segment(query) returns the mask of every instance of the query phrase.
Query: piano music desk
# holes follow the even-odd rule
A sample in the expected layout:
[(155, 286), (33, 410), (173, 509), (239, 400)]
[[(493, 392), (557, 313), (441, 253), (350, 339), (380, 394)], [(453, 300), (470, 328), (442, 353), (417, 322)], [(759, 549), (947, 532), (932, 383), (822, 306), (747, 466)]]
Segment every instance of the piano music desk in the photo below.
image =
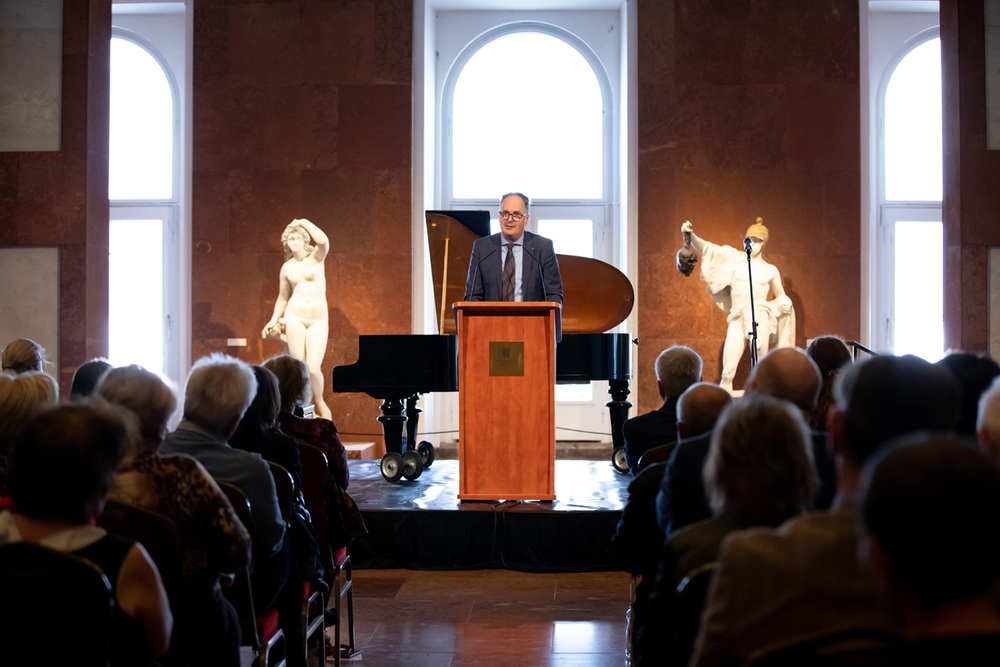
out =
[(349, 460), (375, 460), (377, 456), (376, 442), (343, 442)]

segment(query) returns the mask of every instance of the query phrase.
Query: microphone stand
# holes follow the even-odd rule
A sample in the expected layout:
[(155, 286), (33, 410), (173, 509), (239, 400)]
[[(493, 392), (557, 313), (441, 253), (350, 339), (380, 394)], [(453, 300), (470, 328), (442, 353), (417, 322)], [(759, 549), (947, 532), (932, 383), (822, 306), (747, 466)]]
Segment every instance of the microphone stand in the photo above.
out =
[(758, 362), (758, 353), (757, 342), (758, 338), (756, 316), (756, 312), (754, 303), (751, 256), (752, 250), (752, 242), (750, 238), (744, 239), (744, 248), (747, 256), (749, 289), (752, 328), (751, 331), (751, 369), (755, 368)]

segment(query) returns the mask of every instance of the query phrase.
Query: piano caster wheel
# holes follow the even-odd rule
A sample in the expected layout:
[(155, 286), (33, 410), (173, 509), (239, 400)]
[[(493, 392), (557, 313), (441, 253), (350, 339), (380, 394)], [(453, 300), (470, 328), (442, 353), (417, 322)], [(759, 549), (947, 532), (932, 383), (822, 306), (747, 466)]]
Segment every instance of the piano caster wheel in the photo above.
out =
[(435, 449), (431, 443), (427, 441), (422, 441), (417, 445), (416, 450), (422, 459), (423, 467), (426, 468), (431, 466), (435, 459)]
[(409, 480), (416, 480), (421, 474), (423, 470), (423, 462), (419, 453), (413, 450), (405, 452), (402, 456), (402, 475)]
[(384, 479), (390, 482), (398, 482), (403, 475), (403, 459), (401, 455), (395, 452), (388, 452), (382, 458), (380, 462), (380, 469)]
[(614, 450), (612, 458), (612, 463), (615, 470), (620, 473), (626, 473), (629, 471), (626, 454), (625, 453), (624, 448), (619, 448)]

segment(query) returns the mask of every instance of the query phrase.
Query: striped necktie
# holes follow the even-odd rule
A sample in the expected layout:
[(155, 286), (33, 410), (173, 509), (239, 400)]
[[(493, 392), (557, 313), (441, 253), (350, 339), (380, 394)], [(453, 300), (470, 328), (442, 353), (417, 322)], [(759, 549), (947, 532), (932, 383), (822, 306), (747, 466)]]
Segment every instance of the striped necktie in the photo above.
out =
[(513, 256), (514, 243), (506, 243), (507, 252), (503, 267), (502, 286), (502, 301), (514, 301), (515, 283), (515, 260)]

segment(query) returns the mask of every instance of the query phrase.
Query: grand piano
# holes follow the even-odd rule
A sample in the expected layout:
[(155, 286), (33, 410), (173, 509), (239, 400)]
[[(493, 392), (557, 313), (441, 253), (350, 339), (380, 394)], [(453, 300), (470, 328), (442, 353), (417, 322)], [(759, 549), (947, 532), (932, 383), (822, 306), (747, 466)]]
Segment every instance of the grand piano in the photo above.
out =
[[(464, 299), (465, 282), (474, 240), (489, 233), (489, 213), (485, 211), (427, 211), (426, 217), (439, 335), (360, 335), (359, 356), (356, 363), (333, 368), (331, 392), (362, 392), (383, 401), (378, 421), (382, 424), (386, 451), (380, 465), (386, 480), (415, 479), (434, 461), (434, 446), (426, 441), (415, 443), (420, 410), (416, 405), (420, 393), (458, 391), (458, 351), (456, 323), (450, 305)], [(605, 405), (610, 411), (613, 445), (612, 465), (621, 472), (627, 471), (622, 426), (629, 411), (630, 335), (625, 333), (604, 333), (626, 319), (634, 304), (634, 290), (628, 278), (613, 266), (594, 259), (557, 254), (563, 283), (562, 340), (557, 346), (556, 375), (558, 384), (579, 384), (597, 380), (608, 380), (611, 400)]]

